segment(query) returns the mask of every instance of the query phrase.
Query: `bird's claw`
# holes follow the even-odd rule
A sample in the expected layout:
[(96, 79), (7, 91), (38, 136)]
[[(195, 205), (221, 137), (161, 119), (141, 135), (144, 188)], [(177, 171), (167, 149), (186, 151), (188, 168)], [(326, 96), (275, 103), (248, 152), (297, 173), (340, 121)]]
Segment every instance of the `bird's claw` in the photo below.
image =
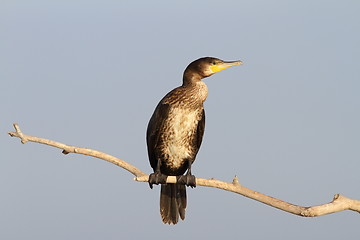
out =
[(178, 176), (177, 179), (177, 183), (186, 185), (187, 186), (192, 188), (196, 187), (196, 180), (195, 176), (190, 174), (185, 174), (187, 175)]
[(153, 184), (157, 185), (160, 184), (165, 184), (167, 179), (167, 175), (161, 174), (160, 172), (156, 172), (154, 173), (153, 173), (149, 175), (149, 179), (148, 182), (151, 189), (153, 188)]

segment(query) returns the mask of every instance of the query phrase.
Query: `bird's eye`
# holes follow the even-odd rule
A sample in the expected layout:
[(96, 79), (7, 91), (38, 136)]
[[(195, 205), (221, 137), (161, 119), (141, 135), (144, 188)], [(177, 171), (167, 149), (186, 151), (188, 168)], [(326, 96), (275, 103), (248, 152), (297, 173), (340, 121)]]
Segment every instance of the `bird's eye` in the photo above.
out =
[(216, 65), (217, 64), (214, 60), (212, 63), (212, 65)]

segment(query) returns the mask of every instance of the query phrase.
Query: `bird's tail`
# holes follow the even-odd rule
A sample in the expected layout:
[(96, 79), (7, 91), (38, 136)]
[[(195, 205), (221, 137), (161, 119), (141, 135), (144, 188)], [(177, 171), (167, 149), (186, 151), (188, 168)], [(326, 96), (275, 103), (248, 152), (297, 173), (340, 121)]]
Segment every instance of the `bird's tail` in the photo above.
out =
[(187, 203), (186, 196), (186, 189), (185, 185), (175, 184), (161, 184), (160, 203), (160, 212), (162, 219), (163, 223), (168, 224), (177, 224), (179, 217), (183, 220), (185, 219), (185, 211)]

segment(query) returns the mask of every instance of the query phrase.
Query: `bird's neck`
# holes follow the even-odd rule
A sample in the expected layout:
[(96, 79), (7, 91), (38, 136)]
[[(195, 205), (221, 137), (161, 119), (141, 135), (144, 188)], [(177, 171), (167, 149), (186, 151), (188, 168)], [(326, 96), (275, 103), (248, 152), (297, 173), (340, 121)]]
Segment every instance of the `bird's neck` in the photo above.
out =
[(206, 85), (203, 81), (199, 80), (201, 81), (192, 82), (185, 84), (182, 85), (183, 88), (186, 89), (186, 95), (188, 96), (188, 100), (194, 104), (201, 104), (201, 106), (206, 99), (208, 95), (208, 89)]
[(188, 71), (190, 70), (186, 69), (183, 76), (183, 86), (186, 85), (188, 85), (196, 83), (196, 82), (200, 82), (204, 77), (200, 75), (200, 74), (193, 71)]

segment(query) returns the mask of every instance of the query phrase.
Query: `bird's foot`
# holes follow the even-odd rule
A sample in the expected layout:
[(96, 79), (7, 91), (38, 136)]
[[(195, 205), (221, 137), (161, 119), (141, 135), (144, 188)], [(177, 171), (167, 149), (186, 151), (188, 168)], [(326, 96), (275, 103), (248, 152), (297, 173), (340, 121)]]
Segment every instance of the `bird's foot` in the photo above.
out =
[(156, 172), (154, 173), (153, 173), (149, 175), (149, 179), (148, 182), (151, 189), (153, 188), (153, 184), (157, 185), (160, 184), (165, 184), (167, 179), (167, 175), (161, 174), (160, 172)]
[(183, 184), (187, 186), (190, 186), (192, 188), (196, 187), (196, 180), (195, 176), (190, 174), (185, 174), (187, 175), (182, 175), (177, 177), (177, 181), (179, 184)]

